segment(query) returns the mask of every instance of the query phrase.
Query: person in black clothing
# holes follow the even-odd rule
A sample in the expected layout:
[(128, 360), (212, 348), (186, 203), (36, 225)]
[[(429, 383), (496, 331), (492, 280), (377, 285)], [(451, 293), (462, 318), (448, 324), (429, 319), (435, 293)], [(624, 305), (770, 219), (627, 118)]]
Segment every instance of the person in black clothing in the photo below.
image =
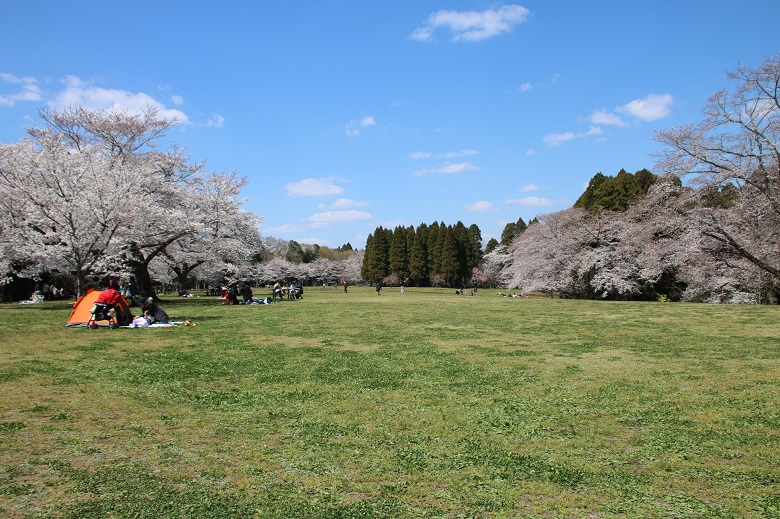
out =
[(238, 292), (237, 287), (234, 283), (229, 289), (227, 298), (228, 300), (225, 304), (232, 305), (236, 305), (240, 304), (238, 298)]
[(152, 323), (169, 324), (169, 317), (166, 312), (155, 304), (153, 297), (149, 297), (143, 302), (142, 309), (145, 317)]
[(242, 283), (240, 287), (240, 291), (243, 299), (243, 304), (251, 304), (253, 301), (253, 292), (248, 284)]

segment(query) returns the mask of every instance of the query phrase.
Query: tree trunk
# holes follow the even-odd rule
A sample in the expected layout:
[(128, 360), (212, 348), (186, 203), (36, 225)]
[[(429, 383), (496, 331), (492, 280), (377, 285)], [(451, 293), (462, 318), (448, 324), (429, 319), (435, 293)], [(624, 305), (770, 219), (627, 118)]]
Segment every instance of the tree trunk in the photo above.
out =
[(138, 296), (145, 298), (152, 297), (156, 299), (151, 277), (148, 270), (148, 262), (136, 245), (133, 244), (129, 246), (127, 253), (127, 265), (135, 276), (139, 292)]

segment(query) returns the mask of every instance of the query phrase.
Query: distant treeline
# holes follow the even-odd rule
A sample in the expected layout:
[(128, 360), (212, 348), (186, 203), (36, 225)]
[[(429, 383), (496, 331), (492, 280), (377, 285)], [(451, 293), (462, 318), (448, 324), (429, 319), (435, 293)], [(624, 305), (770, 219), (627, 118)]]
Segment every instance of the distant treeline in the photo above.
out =
[(474, 269), (478, 267), (482, 259), (481, 232), (476, 223), (467, 227), (460, 221), (453, 225), (448, 225), (434, 221), (431, 225), (421, 224), (415, 228), (398, 226), (393, 230), (378, 227), (367, 239), (364, 259), (361, 273), (363, 278), (372, 282), (387, 280), (391, 283), (403, 280), (414, 286), (462, 286), (470, 281)]

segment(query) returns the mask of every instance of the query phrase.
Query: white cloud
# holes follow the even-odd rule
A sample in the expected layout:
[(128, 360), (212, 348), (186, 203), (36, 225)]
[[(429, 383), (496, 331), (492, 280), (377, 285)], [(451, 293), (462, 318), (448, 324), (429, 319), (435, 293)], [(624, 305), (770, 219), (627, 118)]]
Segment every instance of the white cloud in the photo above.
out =
[(373, 116), (365, 116), (359, 119), (355, 119), (350, 121), (345, 124), (345, 128), (346, 134), (350, 137), (354, 137), (359, 135), (365, 129), (376, 125), (376, 122)]
[(519, 205), (523, 206), (538, 207), (551, 205), (554, 203), (551, 200), (544, 198), (530, 196), (518, 199), (509, 199), (504, 202), (507, 204)]
[(207, 121), (206, 125), (209, 126), (213, 127), (222, 128), (224, 125), (224, 121), (225, 121), (224, 117), (218, 114), (215, 114)]
[(147, 94), (141, 92), (135, 93), (123, 90), (113, 89), (107, 89), (95, 87), (75, 76), (67, 76), (65, 89), (56, 96), (48, 105), (58, 110), (64, 110), (74, 107), (82, 107), (88, 110), (95, 111), (116, 109), (125, 110), (131, 113), (139, 113), (151, 106), (157, 109), (160, 117), (165, 118), (175, 118), (178, 123), (186, 124), (190, 121), (185, 113), (179, 110), (167, 108), (161, 103)]
[(590, 122), (597, 125), (601, 124), (622, 127), (626, 125), (625, 121), (618, 115), (610, 112), (604, 109), (600, 109), (593, 112), (590, 117)]
[(433, 158), (440, 159), (445, 159), (458, 158), (456, 157), (475, 155), (479, 153), (477, 150), (471, 149), (465, 149), (457, 151), (436, 154), (429, 152), (415, 152), (408, 154), (409, 158), (416, 160)]
[(511, 31), (515, 25), (526, 21), (530, 11), (524, 7), (513, 4), (483, 11), (460, 11), (440, 10), (431, 15), (423, 26), (419, 27), (412, 32), (411, 39), (419, 41), (428, 41), (433, 39), (433, 34), (437, 28), (447, 28), (453, 33), (452, 41), (479, 41), (506, 33)]
[(295, 233), (305, 231), (306, 227), (300, 225), (284, 224), (279, 226), (275, 226), (263, 227), (262, 231), (266, 235), (276, 234)]
[(536, 149), (532, 148), (530, 148), (526, 150), (525, 155), (528, 156), (532, 156), (536, 155)]
[(310, 221), (312, 227), (323, 227), (335, 223), (342, 223), (346, 222), (367, 220), (372, 218), (371, 214), (366, 212), (353, 210), (346, 210), (344, 211), (326, 211), (309, 216), (306, 220)]
[(617, 111), (622, 114), (631, 116), (644, 121), (654, 121), (663, 118), (668, 117), (671, 113), (670, 109), (673, 103), (673, 96), (669, 94), (651, 94), (641, 99), (634, 100), (618, 108)]
[(289, 183), (284, 186), (288, 196), (300, 197), (311, 196), (317, 197), (320, 196), (330, 196), (342, 194), (344, 192), (343, 188), (336, 184), (334, 178), (310, 178), (295, 182)]
[(528, 82), (526, 82), (521, 84), (519, 88), (521, 92), (525, 93), (533, 89), (533, 84)]
[(521, 192), (530, 192), (537, 191), (541, 189), (541, 187), (535, 184), (529, 184), (522, 186), (520, 189)]
[(451, 174), (460, 173), (466, 171), (478, 171), (478, 168), (470, 162), (461, 162), (463, 163), (451, 164), (447, 164), (434, 168), (424, 169), (415, 171), (414, 175), (419, 177), (422, 176), (444, 174)]
[(0, 95), (0, 106), (13, 107), (18, 102), (39, 102), (42, 96), (41, 90), (36, 79), (32, 77), (19, 77), (5, 73), (0, 73), (0, 81), (13, 85), (18, 89), (15, 93)]
[(556, 147), (560, 146), (564, 143), (572, 140), (596, 135), (600, 135), (603, 133), (600, 127), (592, 126), (587, 132), (577, 133), (572, 132), (558, 133), (551, 134), (544, 137), (543, 140), (549, 147)]
[(464, 206), (465, 210), (469, 212), (488, 212), (493, 211), (494, 207), (492, 202), (484, 201), (478, 201), (471, 203)]
[(179, 95), (172, 95), (171, 100), (175, 106), (182, 106), (186, 103), (185, 102), (183, 97)]
[(333, 202), (330, 206), (331, 209), (346, 209), (356, 207), (364, 207), (370, 204), (367, 202), (362, 202), (344, 198), (340, 198)]

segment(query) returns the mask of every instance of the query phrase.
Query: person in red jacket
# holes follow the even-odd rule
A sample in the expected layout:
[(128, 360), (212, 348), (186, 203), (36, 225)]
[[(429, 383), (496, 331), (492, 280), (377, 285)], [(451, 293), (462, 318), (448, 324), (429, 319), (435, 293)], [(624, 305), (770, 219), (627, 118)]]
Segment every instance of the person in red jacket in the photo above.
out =
[(109, 280), (107, 289), (101, 292), (96, 301), (99, 304), (106, 304), (110, 308), (115, 308), (119, 303), (122, 297), (119, 291), (120, 289), (118, 281), (114, 278)]

